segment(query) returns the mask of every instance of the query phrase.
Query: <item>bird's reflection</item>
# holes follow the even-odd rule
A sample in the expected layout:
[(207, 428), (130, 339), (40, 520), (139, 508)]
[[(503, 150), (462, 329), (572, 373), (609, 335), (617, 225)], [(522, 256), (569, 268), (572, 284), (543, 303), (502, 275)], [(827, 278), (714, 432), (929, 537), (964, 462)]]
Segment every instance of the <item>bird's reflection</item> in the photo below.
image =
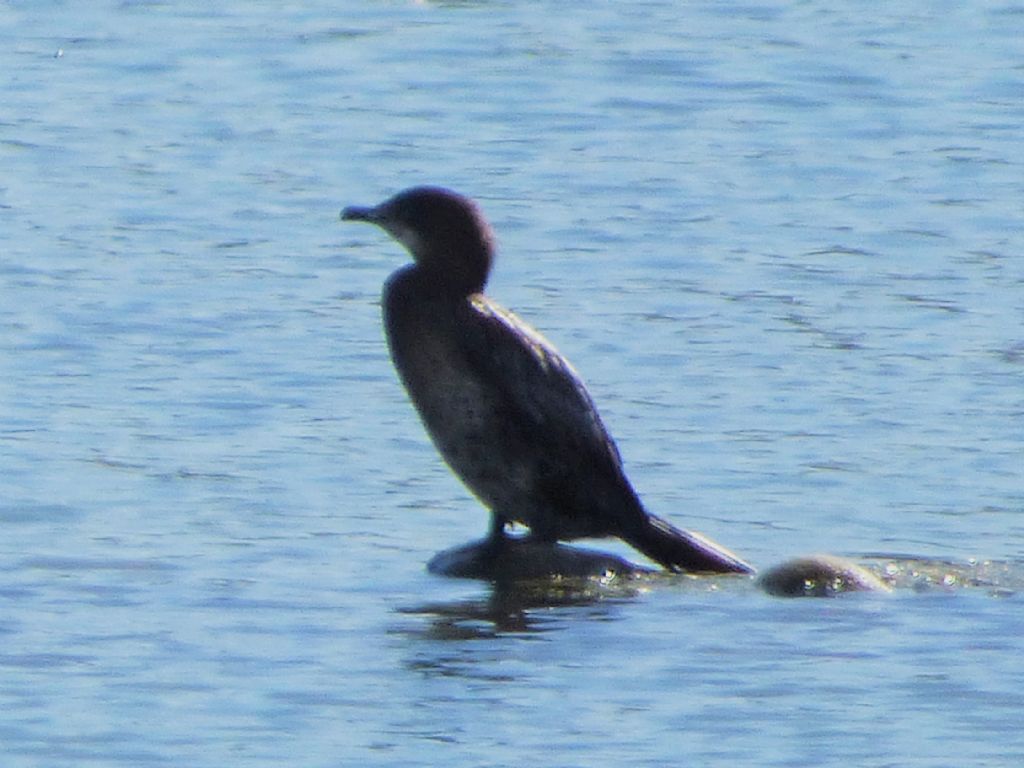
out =
[(425, 638), (435, 640), (462, 640), (478, 638), (491, 638), (506, 634), (537, 635), (556, 630), (563, 626), (569, 616), (608, 620), (614, 616), (616, 606), (631, 600), (648, 588), (652, 576), (610, 576), (603, 578), (571, 578), (497, 582), (490, 584), (483, 595), (444, 602), (435, 602), (399, 609), (402, 614), (425, 617), (427, 624), (411, 631)]

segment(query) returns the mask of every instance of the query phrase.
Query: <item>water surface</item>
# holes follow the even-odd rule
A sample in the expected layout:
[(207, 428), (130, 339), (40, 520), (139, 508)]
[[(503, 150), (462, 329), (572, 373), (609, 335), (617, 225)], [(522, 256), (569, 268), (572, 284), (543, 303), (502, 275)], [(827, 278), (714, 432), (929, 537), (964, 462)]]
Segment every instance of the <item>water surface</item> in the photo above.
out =
[[(608, 3), (5, 3), (0, 10), (0, 160), (0, 742), (8, 766), (666, 765), (1008, 766), (1024, 758), (1021, 600), (1024, 422), (1024, 167), (1024, 8), (1006, 2), (841, 9), (818, 3), (673, 3)], [(423, 566), (433, 553), (483, 533), (487, 517), (438, 461), (392, 373), (379, 326), (378, 287), (405, 257), (379, 233), (336, 223), (338, 209), (424, 182), (452, 185), (480, 199), (500, 234), (501, 254), (490, 292), (543, 330), (583, 373), (625, 457), (629, 473), (651, 509), (723, 542), (761, 567), (815, 551), (853, 556), (895, 583), (893, 594), (790, 601), (765, 596), (744, 580), (665, 579), (533, 593), (432, 577)]]

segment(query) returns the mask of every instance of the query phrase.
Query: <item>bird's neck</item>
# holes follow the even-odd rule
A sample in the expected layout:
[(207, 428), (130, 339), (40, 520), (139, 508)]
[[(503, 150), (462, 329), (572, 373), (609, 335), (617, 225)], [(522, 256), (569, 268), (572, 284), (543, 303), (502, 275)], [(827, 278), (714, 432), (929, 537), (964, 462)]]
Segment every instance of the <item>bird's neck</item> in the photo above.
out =
[(420, 283), (425, 287), (437, 293), (462, 298), (484, 291), (490, 269), (490, 257), (486, 254), (477, 254), (470, 256), (464, 253), (456, 257), (450, 257), (444, 254), (433, 253), (416, 256), (415, 272)]

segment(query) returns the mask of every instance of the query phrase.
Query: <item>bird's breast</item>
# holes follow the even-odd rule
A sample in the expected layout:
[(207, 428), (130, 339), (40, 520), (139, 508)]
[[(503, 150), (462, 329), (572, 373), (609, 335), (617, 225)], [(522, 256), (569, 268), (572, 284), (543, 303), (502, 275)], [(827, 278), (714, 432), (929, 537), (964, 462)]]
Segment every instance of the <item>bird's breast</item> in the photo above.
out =
[(500, 393), (477, 367), (472, 364), (465, 351), (466, 335), (457, 318), (458, 314), (445, 302), (410, 295), (403, 291), (390, 290), (385, 293), (384, 309), (386, 334), (393, 363), (429, 435), (448, 464), (472, 487), (497, 470), (496, 447), (501, 442), (503, 411)]

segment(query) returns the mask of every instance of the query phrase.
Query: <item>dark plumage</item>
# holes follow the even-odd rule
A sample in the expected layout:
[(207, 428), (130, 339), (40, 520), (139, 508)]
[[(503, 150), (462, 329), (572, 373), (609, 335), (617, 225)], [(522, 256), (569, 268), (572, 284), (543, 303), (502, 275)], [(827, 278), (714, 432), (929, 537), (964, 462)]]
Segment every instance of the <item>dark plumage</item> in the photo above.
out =
[(491, 538), (499, 542), (508, 523), (521, 522), (541, 541), (613, 536), (620, 538), (672, 571), (752, 572), (749, 565), (705, 538), (681, 530), (646, 512), (624, 473), (620, 456), (578, 374), (547, 340), (514, 315), (482, 295), (493, 261), (494, 242), (491, 230), (475, 203), (447, 189), (420, 186), (400, 193), (376, 207), (346, 207), (341, 218), (375, 223), (408, 248), (415, 262), (396, 271), (386, 282), (383, 298), (384, 323), (393, 362), (427, 430), (445, 461), (467, 486), (492, 512)]

